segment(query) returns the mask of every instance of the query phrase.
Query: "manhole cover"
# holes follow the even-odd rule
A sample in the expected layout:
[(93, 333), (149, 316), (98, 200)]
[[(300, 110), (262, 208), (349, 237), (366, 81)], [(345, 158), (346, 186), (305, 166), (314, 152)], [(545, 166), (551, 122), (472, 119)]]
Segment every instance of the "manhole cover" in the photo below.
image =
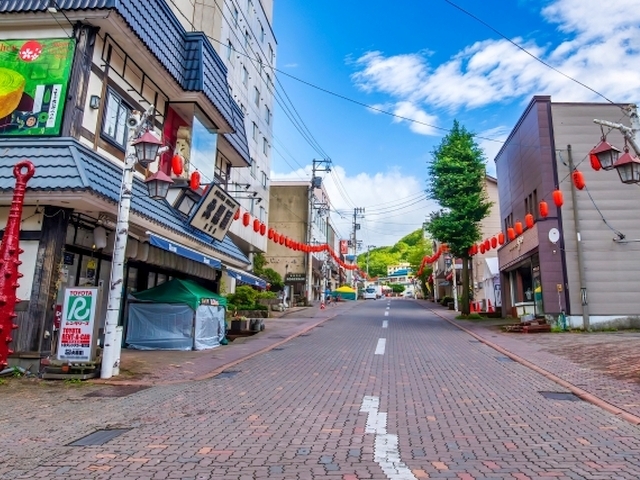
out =
[(539, 391), (539, 393), (544, 397), (548, 399), (564, 401), (580, 401), (580, 398), (573, 394), (574, 393), (566, 392)]
[(149, 388), (149, 386), (114, 386), (110, 387), (91, 392), (83, 396), (86, 397), (124, 397), (138, 392)]
[(125, 429), (111, 429), (99, 430), (86, 436), (79, 439), (67, 445), (69, 446), (85, 446), (102, 445), (108, 442), (114, 438), (130, 430), (129, 427)]
[(231, 378), (241, 372), (239, 371), (224, 371), (214, 377), (212, 378), (216, 379), (220, 379)]
[(501, 362), (513, 362), (513, 359), (510, 358), (505, 356), (499, 356), (501, 357), (496, 357), (497, 360)]

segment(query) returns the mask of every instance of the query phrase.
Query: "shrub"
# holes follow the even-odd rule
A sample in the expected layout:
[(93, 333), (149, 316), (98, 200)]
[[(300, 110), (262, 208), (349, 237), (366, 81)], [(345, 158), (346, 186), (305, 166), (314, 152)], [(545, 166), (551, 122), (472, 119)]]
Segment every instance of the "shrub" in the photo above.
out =
[(255, 305), (256, 300), (258, 292), (251, 287), (246, 285), (236, 287), (235, 293), (227, 295), (227, 302), (236, 305), (240, 308), (240, 306)]

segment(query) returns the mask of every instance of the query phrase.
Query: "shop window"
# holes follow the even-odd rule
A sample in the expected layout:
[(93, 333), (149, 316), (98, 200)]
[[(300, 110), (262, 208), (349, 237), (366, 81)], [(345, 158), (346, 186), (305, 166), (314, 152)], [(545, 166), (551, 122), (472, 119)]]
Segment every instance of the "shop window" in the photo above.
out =
[(123, 150), (126, 148), (128, 130), (126, 124), (127, 118), (131, 115), (132, 109), (123, 99), (108, 87), (106, 97), (106, 105), (102, 127), (102, 136)]
[(261, 183), (263, 188), (266, 189), (267, 187), (267, 182), (268, 178), (266, 173), (264, 172), (262, 172), (262, 178)]
[(265, 105), (265, 121), (268, 126), (270, 123), (271, 116), (271, 112), (268, 106)]
[(256, 123), (254, 121), (252, 124), (252, 136), (253, 140), (257, 141), (258, 133), (258, 127)]
[(254, 87), (254, 102), (256, 106), (259, 106), (260, 102), (260, 93), (258, 88), (256, 87)]
[(170, 146), (170, 150), (165, 155), (164, 164), (170, 165), (171, 157), (176, 154), (181, 155), (184, 165), (182, 177), (186, 179), (196, 170), (201, 173), (203, 185), (209, 183), (214, 179), (217, 154), (217, 133), (214, 125), (199, 109), (195, 104), (171, 104), (168, 108), (163, 132), (165, 143)]

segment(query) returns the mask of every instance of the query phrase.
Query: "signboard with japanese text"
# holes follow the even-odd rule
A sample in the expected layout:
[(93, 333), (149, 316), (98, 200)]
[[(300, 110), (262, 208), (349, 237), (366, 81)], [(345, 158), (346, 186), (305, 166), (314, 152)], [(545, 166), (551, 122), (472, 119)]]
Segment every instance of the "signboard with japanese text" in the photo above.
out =
[(94, 342), (94, 327), (96, 311), (96, 306), (98, 302), (98, 288), (66, 288), (59, 335), (57, 356), (58, 360), (77, 361), (92, 361), (92, 346)]
[(61, 127), (69, 77), (74, 56), (75, 40), (66, 38), (60, 39), (44, 39), (0, 40), (0, 136), (44, 136), (59, 135)]
[(223, 240), (233, 221), (233, 216), (240, 207), (239, 203), (224, 190), (220, 188), (217, 184), (210, 184), (202, 197), (189, 221), (193, 227), (209, 235), (219, 241)]
[(346, 240), (340, 240), (339, 246), (340, 250), (340, 254), (345, 255), (348, 253), (348, 241)]
[(306, 280), (306, 275), (303, 273), (287, 273), (284, 278), (285, 283), (304, 283)]

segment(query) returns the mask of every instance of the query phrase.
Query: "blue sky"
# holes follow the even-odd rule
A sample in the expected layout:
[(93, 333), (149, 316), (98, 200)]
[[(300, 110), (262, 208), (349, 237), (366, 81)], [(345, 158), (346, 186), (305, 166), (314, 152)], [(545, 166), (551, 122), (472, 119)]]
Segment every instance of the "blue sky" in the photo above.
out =
[[(553, 101), (605, 101), (598, 95), (548, 68), (481, 23), (460, 11), (445, 0), (381, 2), (367, 2), (275, 0), (273, 27), (277, 38), (278, 102), (274, 110), (274, 134), (272, 156), (272, 178), (309, 179), (312, 160), (328, 156), (333, 162), (333, 172), (324, 178), (334, 207), (332, 218), (343, 236), (348, 236), (354, 207), (366, 208), (358, 238), (366, 245), (392, 245), (402, 236), (420, 227), (435, 205), (424, 198), (428, 160), (446, 132), (434, 127), (449, 129), (454, 119), (479, 136), (478, 142), (486, 151), (489, 173), (494, 173), (493, 158), (533, 95), (551, 95)], [(488, 0), (484, 2), (460, 0), (454, 2), (545, 62), (616, 102), (636, 102), (640, 97), (640, 0), (617, 0), (606, 7), (598, 0)], [(287, 115), (299, 117), (296, 127)], [(382, 114), (363, 105), (397, 115)], [(409, 122), (399, 117), (414, 119), (422, 123)], [(306, 138), (298, 130), (308, 131)]]

